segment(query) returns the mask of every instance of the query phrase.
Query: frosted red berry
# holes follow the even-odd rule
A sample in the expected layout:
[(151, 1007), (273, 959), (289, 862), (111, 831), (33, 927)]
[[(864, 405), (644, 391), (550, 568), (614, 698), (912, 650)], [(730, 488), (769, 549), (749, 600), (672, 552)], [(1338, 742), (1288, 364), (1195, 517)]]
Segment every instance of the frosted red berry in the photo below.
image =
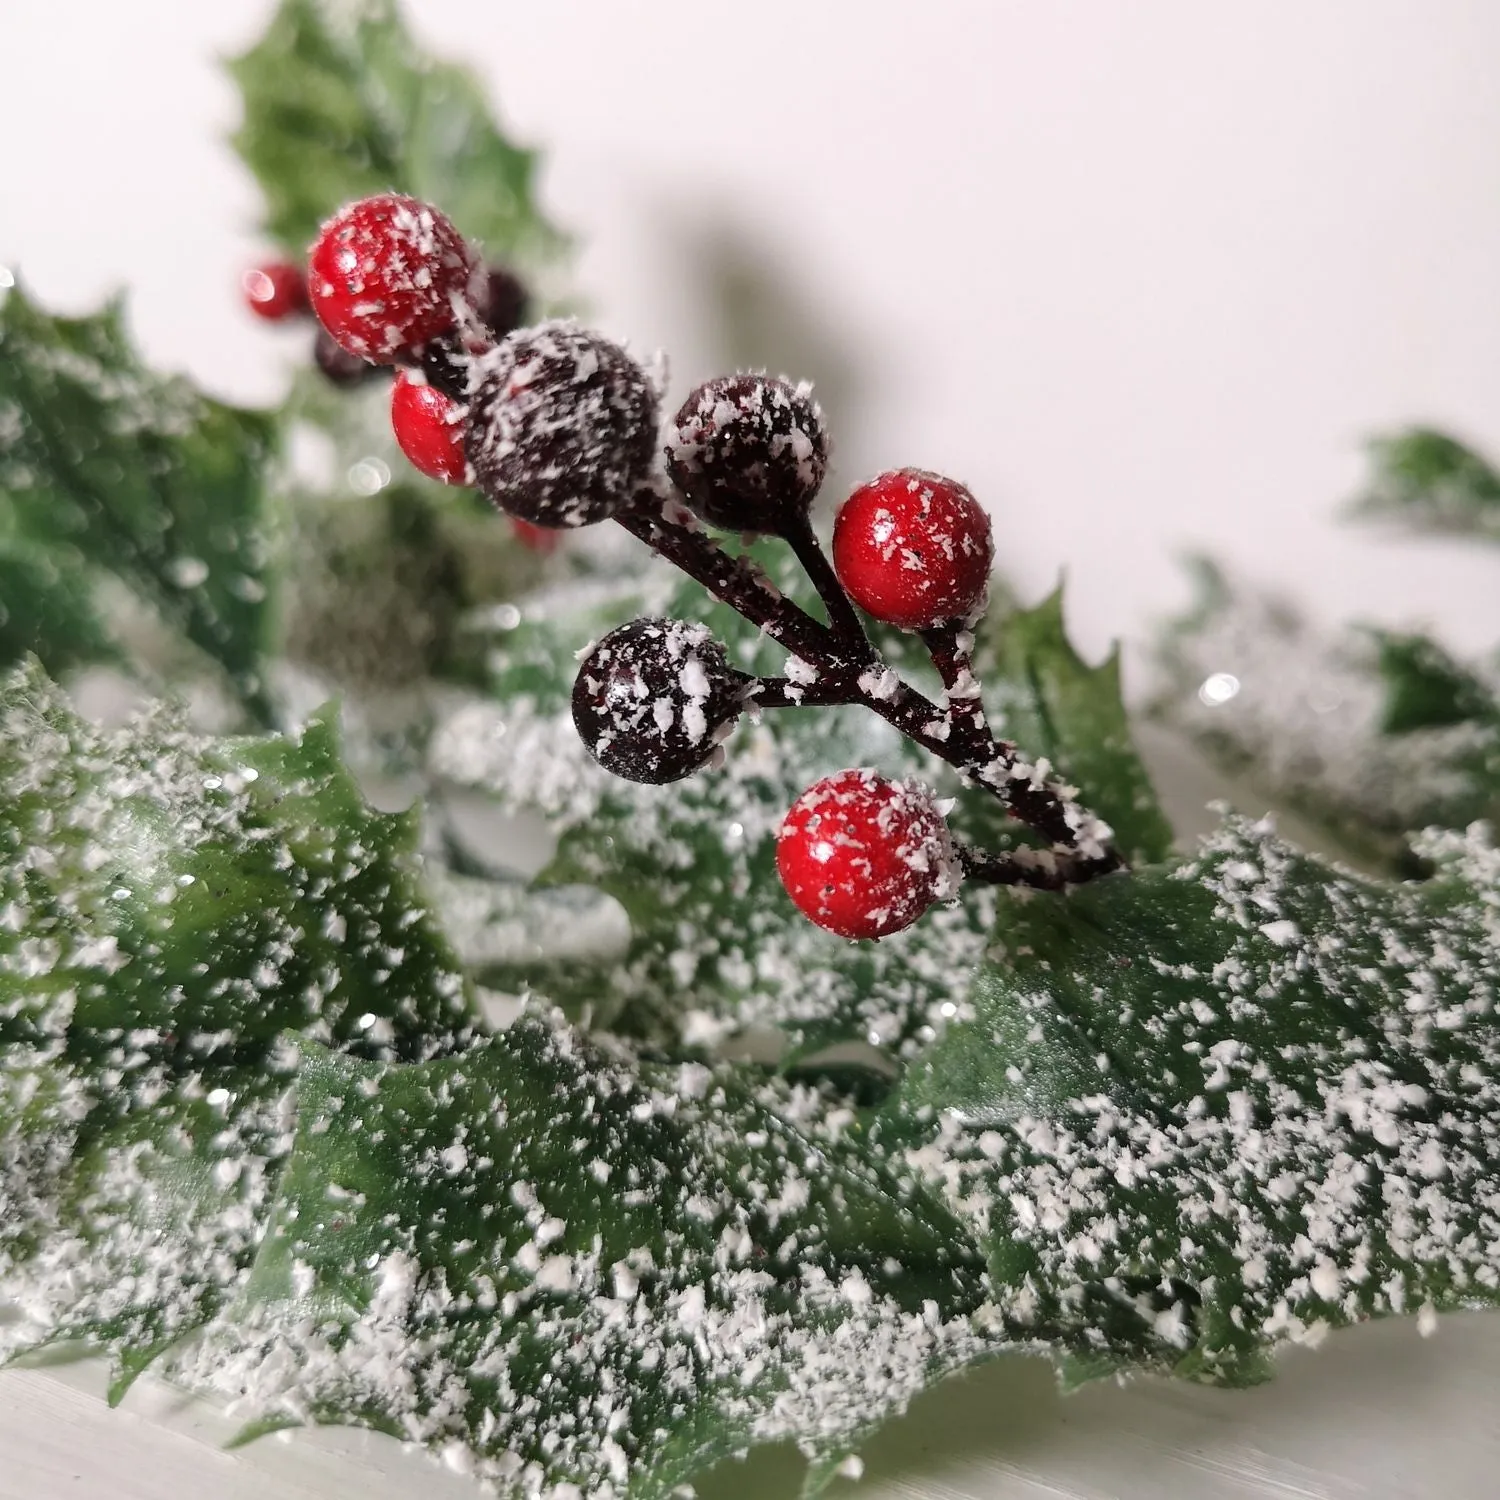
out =
[(466, 299), (474, 264), (468, 246), (451, 222), (435, 209), (407, 196), (386, 193), (348, 204), (323, 226), (309, 254), (308, 288), (312, 306), (323, 325), (343, 348), (372, 362), (387, 363), (414, 351), (455, 325), (458, 306)]
[(415, 468), (428, 477), (450, 484), (471, 482), (464, 450), (465, 407), (420, 377), (403, 370), (398, 373), (392, 385), (391, 417), (394, 434), (402, 451)]
[(528, 550), (543, 556), (549, 555), (555, 551), (562, 535), (559, 530), (540, 526), (516, 517), (510, 518), (513, 533), (518, 542)]
[(855, 602), (877, 620), (917, 631), (969, 615), (984, 599), (994, 556), (990, 519), (966, 486), (921, 469), (903, 469), (885, 473), (854, 491), (838, 513), (833, 536), (833, 561), (840, 581)]
[(948, 898), (957, 889), (957, 862), (947, 827), (929, 791), (915, 783), (892, 781), (868, 769), (844, 771), (815, 783), (790, 808), (779, 830), (776, 853), (779, 874), (794, 903), (813, 923), (848, 939), (884, 938), (913, 924), (934, 902)]
[(246, 270), (241, 279), (241, 287), (248, 309), (265, 320), (276, 322), (306, 313), (309, 309), (305, 279), (299, 267), (286, 262), (271, 262)]

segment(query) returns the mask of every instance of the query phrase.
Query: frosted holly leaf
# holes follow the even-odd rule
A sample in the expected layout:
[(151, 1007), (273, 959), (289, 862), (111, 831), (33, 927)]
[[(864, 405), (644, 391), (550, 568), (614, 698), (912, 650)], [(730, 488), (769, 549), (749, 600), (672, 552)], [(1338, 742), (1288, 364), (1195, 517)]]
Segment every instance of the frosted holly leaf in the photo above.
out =
[(997, 735), (1015, 741), (1030, 760), (1044, 756), (1062, 778), (1080, 789), (1080, 800), (1111, 826), (1120, 851), (1130, 863), (1149, 863), (1167, 857), (1173, 837), (1133, 740), (1122, 698), (1118, 646), (1099, 666), (1086, 666), (1068, 639), (1063, 618), (1063, 593), (1061, 586), (1034, 608), (987, 615), (976, 629), (975, 671), (986, 690), (985, 702)]
[(0, 687), (0, 1207), (0, 1292), (19, 1312), (0, 1326), (0, 1353), (81, 1337), (113, 1353), (121, 1387), (147, 1358), (208, 1316), (247, 1264), (263, 1222), (269, 1182), (288, 1141), (277, 1103), (297, 1064), (288, 1036), (306, 1036), (366, 1057), (420, 1059), (467, 1046), (479, 1029), (462, 978), (424, 907), (414, 860), (414, 821), (372, 813), (339, 762), (331, 720), (313, 722), (299, 739), (210, 739), (185, 733), (163, 716), (108, 733), (83, 722), (35, 667), (13, 672)]
[(398, 191), (441, 206), (463, 234), (477, 239), (492, 257), (533, 261), (557, 255), (566, 242), (543, 216), (532, 195), (536, 153), (515, 146), (495, 127), (481, 86), (466, 69), (434, 60), (415, 43), (390, 0), (283, 0), (262, 40), (228, 65), (244, 96), (244, 117), (234, 143), (260, 183), (267, 200), (266, 229), (289, 254), (301, 257), (324, 219), (349, 200), (381, 192)]
[(998, 1328), (1025, 1330), (1074, 1357), (1074, 1377), (1131, 1364), (1233, 1385), (1265, 1377), (1268, 1353), (1287, 1341), (1315, 1343), (1330, 1329), (1374, 1316), (1493, 1304), (1500, 1286), (1500, 1032), (1495, 1021), (1500, 854), (1485, 832), (1425, 835), (1419, 846), (1438, 872), (1424, 884), (1390, 885), (1358, 878), (1290, 848), (1265, 825), (1232, 820), (1183, 863), (1100, 880), (1067, 896), (1005, 900), (996, 929), (996, 959), (981, 972), (971, 1022), (953, 1027), (909, 1072), (898, 1090), (931, 1177), (987, 1236)]
[[(0, 532), (0, 663), (14, 663), (29, 654), (39, 655), (55, 673), (83, 664), (110, 661), (120, 656), (103, 613), (94, 600), (92, 581), (81, 557), (5, 529)], [(7, 529), (16, 518), (6, 517)]]
[(754, 1082), (700, 1065), (642, 1066), (619, 1048), (601, 1054), (558, 1021), (527, 1017), (462, 1057), (401, 1068), (312, 1053), (297, 1080), (297, 1134), (269, 1227), (242, 1299), (175, 1368), (190, 1383), (239, 1402), (257, 1431), (295, 1421), (360, 1423), (419, 1441), (503, 1492), (663, 1497), (699, 1469), (755, 1443), (794, 1439), (818, 1455), (900, 1407), (960, 1351), (977, 1347), (968, 1318), (981, 1302), (982, 1264), (960, 1222), (910, 1176), (873, 1158), (851, 1113), (808, 1091)]
[(1352, 514), (1362, 518), (1393, 520), (1416, 531), (1500, 538), (1500, 475), (1484, 457), (1448, 434), (1432, 429), (1418, 427), (1374, 439), (1369, 445), (1370, 471), (1364, 489), (1352, 506)]
[(126, 334), (119, 303), (85, 318), (53, 318), (16, 287), (0, 299), (0, 664), (34, 649), (54, 670), (122, 649), (99, 587), (106, 575), (124, 584), (164, 622), (221, 666), (234, 690), (253, 715), (266, 714), (261, 671), (268, 630), (264, 474), (274, 438), (271, 418), (206, 399), (183, 380), (159, 377), (141, 364)]
[(1194, 565), (1200, 595), (1193, 610), (1167, 628), (1155, 647), (1157, 675), (1150, 712), (1189, 736), (1218, 764), (1247, 775), (1257, 788), (1325, 828), (1348, 850), (1383, 864), (1403, 860), (1407, 831), (1430, 825), (1458, 827), (1500, 812), (1500, 712), (1491, 671), (1460, 663), (1427, 637), (1356, 629), (1334, 637), (1318, 632), (1289, 603), (1241, 586), (1201, 559)]

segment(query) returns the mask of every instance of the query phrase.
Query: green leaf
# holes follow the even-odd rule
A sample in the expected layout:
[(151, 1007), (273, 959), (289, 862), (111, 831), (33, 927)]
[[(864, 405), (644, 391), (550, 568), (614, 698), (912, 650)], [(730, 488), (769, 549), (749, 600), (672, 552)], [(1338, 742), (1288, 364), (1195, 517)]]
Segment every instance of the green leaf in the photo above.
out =
[(35, 667), (13, 672), (0, 688), (0, 1272), (25, 1318), (0, 1328), (0, 1352), (85, 1337), (115, 1352), (123, 1378), (212, 1312), (250, 1260), (286, 1139), (279, 1103), (298, 1061), (287, 1034), (313, 1038), (362, 1056), (420, 1059), (464, 1047), (478, 1031), (464, 981), (423, 906), (413, 852), (415, 820), (372, 813), (340, 764), (332, 722), (324, 717), (294, 739), (209, 739), (187, 734), (162, 717), (111, 733), (86, 725)]
[(1454, 659), (1443, 647), (1425, 635), (1375, 631), (1379, 669), (1385, 681), (1386, 695), (1381, 726), (1385, 734), (1396, 735), (1423, 729), (1447, 727), (1468, 722), (1492, 723), (1500, 718), (1500, 710), (1491, 687), (1475, 673)]
[(18, 535), (0, 536), (0, 664), (12, 664), (33, 653), (57, 673), (81, 664), (112, 660), (118, 653), (103, 616), (93, 598), (93, 584), (82, 558), (70, 548), (40, 544)]
[(1328, 1328), (1383, 1314), (1493, 1303), (1500, 1284), (1500, 1138), (1494, 1127), (1500, 1043), (1495, 1014), (1500, 853), (1483, 832), (1430, 836), (1422, 846), (1439, 873), (1425, 884), (1390, 886), (1350, 876), (1284, 844), (1266, 826), (1232, 821), (1189, 861), (1098, 881), (1061, 898), (1008, 899), (996, 930), (996, 954), (975, 990), (973, 1021), (955, 1026), (908, 1071), (893, 1108), (909, 1111), (917, 1138), (930, 1138), (934, 1111), (947, 1120), (932, 1170), (987, 1234), (998, 1318), (1080, 1358), (1175, 1370), (1194, 1379), (1238, 1383), (1265, 1378), (1267, 1352), (1285, 1341), (1316, 1342)]
[(58, 318), (45, 313), (18, 288), (0, 300), (0, 582), (6, 584), (0, 634), (0, 662), (14, 661), (22, 649), (35, 649), (54, 671), (92, 656), (112, 655), (96, 580), (107, 574), (122, 582), (168, 624), (220, 665), (249, 710), (264, 718), (263, 657), (268, 629), (264, 472), (272, 447), (272, 419), (203, 398), (184, 381), (155, 376), (141, 364), (126, 335), (119, 304), (84, 318)]
[[(484, 681), (483, 659), (495, 642), (471, 622), (536, 583), (540, 570), (536, 555), (518, 544), (512, 527), (474, 490), (435, 483), (418, 475), (396, 445), (391, 428), (388, 386), (378, 381), (354, 391), (334, 387), (313, 369), (299, 374), (278, 414), (290, 450), (310, 451), (316, 458), (285, 475), (286, 496), (277, 649), (300, 668), (349, 695), (409, 690), (429, 677), (478, 683)], [(392, 478), (373, 495), (356, 488), (383, 476), (382, 465)]]
[(1256, 792), (1308, 818), (1352, 854), (1369, 863), (1405, 868), (1409, 831), (1432, 825), (1459, 827), (1500, 813), (1500, 718), (1487, 674), (1461, 664), (1428, 638), (1356, 628), (1331, 637), (1319, 632), (1286, 602), (1238, 585), (1205, 560), (1194, 565), (1200, 591), (1196, 606), (1165, 630), (1155, 645), (1157, 680), (1149, 712), (1193, 740), (1212, 759), (1230, 771), (1245, 775)]
[(482, 87), (466, 69), (432, 60), (412, 39), (393, 4), (380, 0), (343, 4), (327, 0), (284, 0), (262, 40), (228, 65), (244, 95), (244, 120), (233, 140), (260, 183), (267, 200), (266, 232), (294, 257), (304, 253), (322, 221), (348, 200), (383, 191), (400, 191), (433, 203), (451, 217), (465, 235), (478, 239), (492, 258), (531, 261), (557, 254), (565, 242), (541, 214), (534, 200), (535, 154), (509, 143), (490, 119)]
[(1369, 445), (1371, 471), (1365, 489), (1352, 506), (1354, 515), (1378, 519), (1393, 519), (1417, 531), (1500, 538), (1500, 476), (1489, 462), (1454, 437), (1433, 429), (1417, 427), (1374, 439)]
[(1121, 851), (1132, 863), (1162, 860), (1171, 848), (1172, 834), (1133, 742), (1121, 694), (1119, 647), (1097, 666), (1087, 667), (1068, 640), (1063, 617), (1063, 593), (1061, 586), (1034, 608), (984, 619), (975, 650), (976, 672), (986, 689), (986, 704), (999, 733), (1016, 742), (1030, 758), (1045, 757), (1065, 779), (1079, 787), (1081, 800), (1112, 826)]
[(250, 1394), (257, 1418), (358, 1422), (422, 1441), (509, 1490), (525, 1475), (592, 1494), (663, 1496), (702, 1468), (757, 1441), (793, 1438), (820, 1454), (921, 1387), (980, 1300), (980, 1262), (959, 1222), (922, 1189), (870, 1158), (847, 1111), (696, 1064), (667, 1069), (595, 1052), (564, 1026), (526, 1018), (462, 1057), (403, 1068), (312, 1054), (297, 1081), (297, 1140), (238, 1317), (223, 1319), (184, 1367), (190, 1380), (236, 1398)]

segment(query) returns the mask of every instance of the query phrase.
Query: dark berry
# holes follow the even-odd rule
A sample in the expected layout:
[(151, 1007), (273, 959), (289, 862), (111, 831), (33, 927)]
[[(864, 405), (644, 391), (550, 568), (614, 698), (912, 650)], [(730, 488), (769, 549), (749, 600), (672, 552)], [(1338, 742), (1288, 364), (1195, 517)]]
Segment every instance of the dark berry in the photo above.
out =
[(381, 368), (343, 349), (320, 324), (314, 342), (314, 362), (322, 374), (333, 384), (340, 387), (354, 387), (381, 373)]
[(811, 396), (811, 386), (755, 375), (736, 375), (704, 382), (691, 394), (676, 415), (666, 450), (672, 477), (693, 511), (711, 524), (729, 530), (776, 533), (783, 528), (787, 517), (806, 511), (821, 484), (828, 464), (828, 438), (821, 411)]
[(421, 371), (428, 382), (456, 401), (467, 405), (470, 374), (474, 356), (492, 346), (488, 341), (474, 347), (471, 339), (452, 330), (428, 342), (422, 349), (419, 363)]
[(466, 408), (418, 375), (401, 370), (392, 384), (391, 407), (392, 427), (398, 444), (413, 466), (426, 476), (450, 484), (470, 483), (463, 442)]
[(920, 630), (970, 615), (984, 600), (993, 559), (991, 525), (986, 513), (965, 486), (920, 469), (903, 469), (882, 474), (853, 493), (838, 513), (833, 536), (833, 559), (838, 578), (853, 600), (874, 618), (906, 629)]
[(570, 321), (554, 321), (515, 331), (474, 363), (467, 452), (483, 493), (502, 511), (544, 527), (569, 528), (600, 522), (625, 506), (650, 476), (657, 437), (657, 397), (644, 371), (619, 345)]
[(249, 269), (242, 275), (241, 284), (247, 306), (256, 315), (269, 321), (278, 322), (309, 312), (306, 283), (301, 270), (295, 265), (283, 262), (273, 262)]
[(409, 197), (386, 193), (348, 204), (323, 226), (309, 254), (308, 287), (314, 311), (335, 340), (349, 352), (376, 362), (392, 362), (453, 327), (467, 292), (473, 266), (469, 249), (451, 222), (436, 210)]
[(958, 890), (959, 868), (948, 829), (929, 791), (915, 783), (890, 781), (870, 770), (848, 770), (818, 781), (793, 804), (780, 827), (776, 848), (779, 874), (794, 903), (813, 923), (849, 939), (882, 938), (908, 927), (935, 902), (949, 898)]
[(513, 273), (503, 267), (489, 266), (482, 279), (476, 304), (477, 315), (498, 341), (527, 322), (530, 309), (530, 295), (526, 287)]
[(572, 718), (585, 745), (605, 770), (634, 781), (660, 785), (681, 779), (704, 767), (743, 709), (746, 678), (730, 667), (723, 647), (702, 624), (647, 617), (614, 629), (589, 652), (578, 673), (572, 695)]

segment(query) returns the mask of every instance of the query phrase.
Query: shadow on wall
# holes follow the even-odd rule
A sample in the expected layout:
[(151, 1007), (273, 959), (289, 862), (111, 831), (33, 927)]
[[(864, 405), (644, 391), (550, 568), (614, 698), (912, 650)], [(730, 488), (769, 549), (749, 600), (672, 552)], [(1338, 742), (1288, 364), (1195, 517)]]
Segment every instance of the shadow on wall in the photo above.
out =
[(815, 301), (781, 254), (726, 211), (714, 210), (693, 218), (681, 213), (665, 213), (659, 218), (674, 261), (683, 267), (678, 296), (694, 314), (706, 373), (754, 370), (812, 381), (833, 438), (832, 464), (822, 504), (840, 499), (853, 484), (868, 476), (868, 463), (842, 443), (841, 436), (854, 430), (852, 418), (865, 394), (855, 336)]

